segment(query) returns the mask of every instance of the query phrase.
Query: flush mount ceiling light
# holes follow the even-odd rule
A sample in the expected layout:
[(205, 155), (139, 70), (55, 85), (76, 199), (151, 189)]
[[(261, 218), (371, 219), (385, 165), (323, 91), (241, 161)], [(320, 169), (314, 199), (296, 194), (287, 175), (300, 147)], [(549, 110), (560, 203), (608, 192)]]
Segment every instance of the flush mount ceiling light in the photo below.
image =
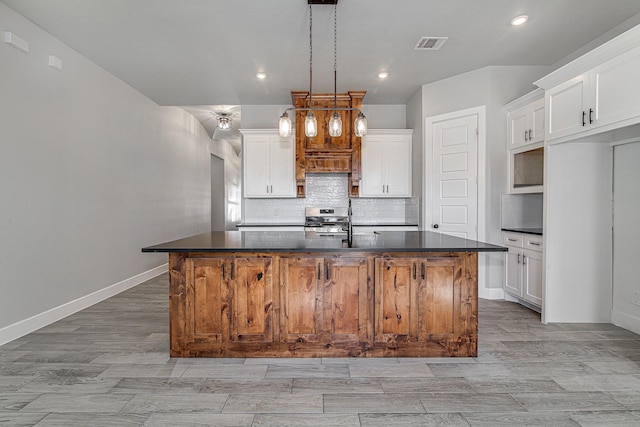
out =
[(262, 72), (258, 72), (257, 74), (256, 72), (256, 77), (261, 80), (266, 79), (267, 75), (266, 73)]
[(514, 26), (519, 26), (527, 22), (528, 20), (528, 16), (526, 15), (521, 15), (514, 17), (511, 21), (511, 25)]
[(381, 79), (385, 79), (390, 75), (388, 74), (390, 73), (382, 71), (384, 72), (379, 72), (377, 75), (378, 78)]
[[(359, 111), (354, 122), (354, 132), (357, 137), (361, 137), (366, 135), (367, 129), (366, 117), (359, 108), (343, 107), (337, 108), (337, 4), (338, 0), (307, 0), (309, 7), (309, 98), (309, 108), (297, 108), (295, 107), (287, 108), (280, 118), (279, 123), (279, 134), (283, 137), (288, 137), (292, 131), (292, 124), (289, 116), (288, 111), (307, 111), (304, 127), (305, 131), (305, 136), (314, 138), (317, 134), (317, 121), (312, 111), (334, 111), (329, 123), (329, 133), (331, 137), (337, 137), (342, 135), (342, 121), (338, 111)], [(333, 108), (314, 108), (312, 101), (313, 94), (312, 87), (313, 52), (312, 35), (312, 4), (328, 4), (334, 6), (334, 104)]]
[(231, 127), (231, 118), (225, 113), (219, 113), (217, 119), (217, 126), (216, 128), (220, 130), (229, 130)]

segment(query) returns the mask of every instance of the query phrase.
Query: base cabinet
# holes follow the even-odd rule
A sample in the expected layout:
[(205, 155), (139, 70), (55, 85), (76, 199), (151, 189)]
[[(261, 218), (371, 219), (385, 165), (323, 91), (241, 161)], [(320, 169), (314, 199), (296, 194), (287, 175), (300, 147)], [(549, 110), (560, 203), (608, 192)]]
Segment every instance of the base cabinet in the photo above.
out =
[[(171, 332), (172, 337), (176, 335), (181, 336), (183, 344), (191, 354), (198, 355), (203, 352), (213, 343), (254, 342), (264, 343), (273, 341), (273, 295), (272, 258), (255, 258), (197, 257), (184, 259), (185, 274), (185, 286), (184, 325), (172, 325)], [(171, 304), (176, 295), (172, 294), (170, 300)], [(184, 332), (178, 332), (174, 327), (181, 328)]]
[(282, 341), (289, 343), (321, 343), (328, 345), (353, 342), (357, 343), (366, 342), (369, 338), (370, 331), (367, 326), (370, 315), (367, 303), (367, 260), (363, 258), (341, 258), (337, 259), (292, 257), (281, 258), (281, 279), (282, 293), (281, 298), (283, 310), (281, 319)]
[(504, 238), (504, 244), (510, 249), (507, 253), (504, 290), (511, 296), (540, 308), (542, 304), (542, 238), (538, 236), (519, 233), (505, 233)]
[(441, 357), (451, 356), (472, 357), (477, 355), (477, 252), (450, 253), (338, 254), (259, 253), (236, 256), (221, 253), (201, 254), (170, 253), (170, 305), (171, 357)]
[(463, 283), (462, 276), (465, 261), (463, 257), (453, 255), (414, 258), (404, 257), (377, 258), (375, 262), (376, 326), (375, 342), (385, 343), (388, 349), (427, 346), (438, 343), (443, 356), (450, 356), (471, 351), (476, 348), (477, 343), (466, 339), (477, 332), (472, 322), (468, 322), (468, 313), (475, 311), (477, 302), (476, 292)]

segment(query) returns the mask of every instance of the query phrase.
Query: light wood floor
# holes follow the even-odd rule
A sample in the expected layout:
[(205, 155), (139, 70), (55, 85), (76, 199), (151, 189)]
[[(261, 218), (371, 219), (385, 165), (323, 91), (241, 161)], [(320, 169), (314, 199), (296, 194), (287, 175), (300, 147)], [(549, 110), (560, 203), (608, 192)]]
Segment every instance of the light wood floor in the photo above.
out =
[(640, 426), (640, 336), (608, 324), (540, 324), (538, 314), (511, 302), (481, 300), (480, 305), (480, 353), (478, 358), (450, 359), (174, 359), (168, 357), (167, 275), (163, 275), (34, 333), (0, 347), (0, 425), (15, 426), (357, 426), (501, 426)]

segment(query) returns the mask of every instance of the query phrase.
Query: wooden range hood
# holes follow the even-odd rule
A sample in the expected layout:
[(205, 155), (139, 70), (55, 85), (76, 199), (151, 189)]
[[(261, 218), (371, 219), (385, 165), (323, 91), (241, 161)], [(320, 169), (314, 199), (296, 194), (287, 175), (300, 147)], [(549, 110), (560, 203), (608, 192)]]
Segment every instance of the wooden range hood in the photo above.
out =
[[(361, 137), (355, 137), (353, 127), (358, 110), (339, 110), (339, 108), (362, 108), (362, 101), (366, 93), (365, 91), (350, 91), (337, 94), (337, 107), (343, 123), (343, 129), (341, 137), (330, 137), (329, 132), (329, 120), (333, 114), (332, 110), (322, 110), (314, 111), (318, 125), (318, 132), (315, 138), (309, 138), (305, 136), (304, 123), (307, 110), (297, 110), (295, 114), (296, 162), (296, 177), (297, 197), (301, 198), (305, 197), (305, 179), (306, 173), (349, 173), (349, 197), (358, 197), (361, 174)], [(334, 93), (329, 94), (313, 94), (313, 103), (312, 108), (334, 108)], [(309, 91), (291, 91), (293, 106), (299, 108), (309, 108)]]

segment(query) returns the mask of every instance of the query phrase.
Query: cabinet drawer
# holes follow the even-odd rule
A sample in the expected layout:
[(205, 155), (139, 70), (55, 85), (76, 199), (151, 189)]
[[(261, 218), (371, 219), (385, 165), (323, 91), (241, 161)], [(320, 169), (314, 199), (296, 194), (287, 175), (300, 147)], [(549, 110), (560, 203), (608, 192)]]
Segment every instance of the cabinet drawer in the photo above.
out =
[(523, 236), (518, 234), (504, 234), (504, 245), (513, 247), (522, 248), (523, 246)]
[(524, 240), (524, 248), (540, 252), (542, 251), (542, 237), (540, 236), (527, 236)]

